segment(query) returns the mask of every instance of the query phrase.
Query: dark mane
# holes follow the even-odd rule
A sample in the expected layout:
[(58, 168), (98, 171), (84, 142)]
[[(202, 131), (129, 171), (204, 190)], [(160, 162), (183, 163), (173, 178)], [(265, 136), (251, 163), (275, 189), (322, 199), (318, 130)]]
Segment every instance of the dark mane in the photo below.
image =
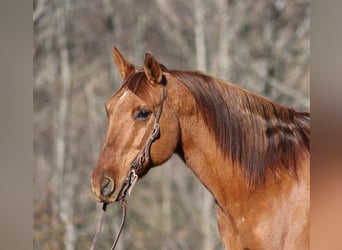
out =
[[(206, 123), (209, 130), (215, 138), (220, 149), (225, 157), (230, 159), (234, 164), (240, 166), (250, 186), (255, 187), (262, 186), (265, 182), (267, 169), (271, 169), (275, 177), (280, 177), (284, 172), (296, 178), (298, 161), (303, 153), (310, 151), (310, 114), (293, 110), (275, 103), (263, 97), (256, 95), (237, 87), (199, 72), (190, 71), (168, 70), (161, 64), (164, 71), (171, 73), (189, 90), (195, 99), (199, 111)], [(145, 75), (142, 69), (127, 79), (121, 88), (128, 88), (141, 97), (151, 99), (150, 92), (144, 83)]]
[(222, 151), (224, 156), (230, 158), (233, 163), (238, 163), (245, 175), (246, 179), (251, 186), (259, 186), (265, 183), (267, 169), (271, 169), (276, 177), (285, 172), (296, 177), (298, 161), (302, 153), (306, 151), (310, 151), (310, 113), (299, 112), (272, 102), (267, 99), (253, 94), (237, 87), (201, 73), (195, 72), (173, 70), (169, 72), (186, 86), (195, 98), (199, 111), (202, 115), (210, 131), (215, 137), (218, 144)]

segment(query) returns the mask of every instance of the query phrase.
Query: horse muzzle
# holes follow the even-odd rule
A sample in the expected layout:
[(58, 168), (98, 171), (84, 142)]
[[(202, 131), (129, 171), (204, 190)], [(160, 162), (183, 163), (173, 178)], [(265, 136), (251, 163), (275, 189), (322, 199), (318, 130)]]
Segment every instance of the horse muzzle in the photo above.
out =
[(92, 179), (91, 177), (91, 182), (92, 190), (95, 195), (96, 199), (101, 202), (107, 202), (105, 203), (113, 202), (115, 201), (115, 197), (113, 197), (113, 196), (115, 189), (115, 183), (113, 179), (107, 176), (101, 176), (94, 180), (94, 175)]

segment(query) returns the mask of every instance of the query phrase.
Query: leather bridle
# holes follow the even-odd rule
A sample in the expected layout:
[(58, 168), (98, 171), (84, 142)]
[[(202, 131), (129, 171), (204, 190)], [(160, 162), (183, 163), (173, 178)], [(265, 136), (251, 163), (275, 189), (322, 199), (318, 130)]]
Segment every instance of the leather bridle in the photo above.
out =
[(145, 162), (148, 163), (150, 160), (150, 151), (152, 143), (159, 137), (160, 131), (159, 121), (162, 113), (163, 107), (164, 102), (166, 97), (166, 92), (165, 87), (163, 84), (161, 102), (158, 108), (155, 118), (152, 131), (143, 148), (138, 154), (130, 165), (130, 170), (128, 175), (125, 179), (122, 187), (120, 191), (116, 200), (120, 201), (124, 199), (128, 191), (129, 195), (138, 178), (138, 171), (143, 167)]
[[(155, 118), (152, 131), (145, 144), (143, 148), (137, 155), (130, 165), (130, 169), (128, 174), (124, 181), (120, 191), (115, 201), (120, 201), (123, 213), (120, 227), (114, 242), (112, 246), (111, 250), (114, 250), (117, 244), (118, 240), (120, 236), (125, 222), (126, 214), (127, 201), (125, 200), (126, 194), (130, 195), (131, 191), (135, 184), (138, 179), (138, 173), (140, 169), (142, 169), (145, 163), (148, 164), (151, 158), (150, 151), (153, 142), (159, 137), (160, 133), (160, 127), (159, 123), (160, 119), (163, 109), (164, 102), (166, 98), (166, 88), (164, 83), (160, 83), (162, 84), (162, 93), (161, 102), (158, 108)], [(97, 241), (100, 233), (105, 211), (107, 206), (110, 203), (104, 203), (103, 206), (101, 215), (94, 238), (91, 245), (90, 250), (94, 250)]]

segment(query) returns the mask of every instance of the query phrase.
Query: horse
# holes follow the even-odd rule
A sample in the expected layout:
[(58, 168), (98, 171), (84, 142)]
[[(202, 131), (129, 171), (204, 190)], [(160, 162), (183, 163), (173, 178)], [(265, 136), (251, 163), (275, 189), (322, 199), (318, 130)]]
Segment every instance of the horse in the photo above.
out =
[(171, 70), (158, 62), (151, 54), (146, 53), (142, 68), (138, 69), (125, 58), (117, 48), (113, 47), (113, 59), (123, 80), (121, 87), (112, 95), (105, 107), (108, 119), (108, 127), (106, 137), (96, 166), (91, 175), (92, 189), (98, 201), (105, 204), (122, 200), (138, 178), (142, 178), (152, 168), (160, 165), (169, 160), (172, 155), (176, 153), (180, 157), (212, 195), (215, 201), (219, 233), (225, 249), (287, 249), (309, 249), (310, 177), (310, 113), (297, 111), (245, 90), (227, 82), (198, 71)]

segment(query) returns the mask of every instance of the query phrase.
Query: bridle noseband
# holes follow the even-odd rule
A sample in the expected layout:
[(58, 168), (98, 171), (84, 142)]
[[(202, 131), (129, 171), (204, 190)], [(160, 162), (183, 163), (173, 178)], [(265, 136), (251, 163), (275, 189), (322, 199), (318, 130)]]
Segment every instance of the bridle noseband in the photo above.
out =
[[(111, 250), (114, 250), (117, 244), (119, 238), (121, 234), (124, 224), (126, 216), (126, 211), (127, 203), (125, 199), (126, 195), (130, 195), (131, 191), (135, 184), (138, 179), (138, 171), (143, 167), (145, 163), (148, 164), (151, 158), (150, 151), (153, 142), (159, 137), (160, 133), (160, 127), (159, 123), (163, 108), (163, 105), (166, 98), (166, 84), (162, 82), (162, 93), (161, 102), (158, 108), (155, 118), (152, 131), (143, 148), (137, 155), (130, 165), (130, 169), (128, 174), (124, 181), (120, 191), (116, 200), (121, 202), (121, 206), (123, 210), (122, 219), (119, 231), (112, 246)], [(99, 236), (104, 215), (106, 208), (109, 203), (104, 203), (103, 205), (102, 212), (92, 244), (89, 250), (94, 250), (97, 241)]]

